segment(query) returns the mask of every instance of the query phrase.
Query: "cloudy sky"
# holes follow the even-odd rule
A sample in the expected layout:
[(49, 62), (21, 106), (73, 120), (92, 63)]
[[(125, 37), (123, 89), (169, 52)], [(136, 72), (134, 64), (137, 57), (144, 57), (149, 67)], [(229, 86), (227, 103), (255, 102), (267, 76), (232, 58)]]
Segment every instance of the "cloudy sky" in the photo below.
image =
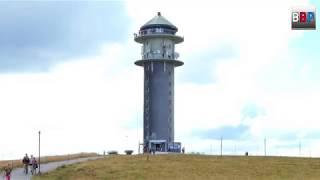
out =
[(247, 150), (250, 154), (263, 155), (263, 139), (267, 138), (267, 153), (271, 155), (299, 155), (299, 143), (301, 142), (301, 156), (320, 156), (320, 60), (320, 30), (300, 31), (292, 31), (290, 25), (290, 7), (314, 5), (320, 7), (319, 0), (276, 0), (260, 1), (252, 0), (207, 2), (131, 1), (73, 2), (69, 1), (45, 2), (0, 2), (0, 138), (0, 159), (18, 158), (27, 152), (31, 154), (37, 154), (38, 130), (42, 131), (42, 154), (49, 155), (82, 152), (98, 152), (129, 149), (138, 150), (138, 143), (142, 141), (143, 73), (142, 68), (134, 65), (134, 61), (140, 59), (140, 44), (133, 42), (133, 34), (159, 11), (168, 19), (179, 28), (178, 34), (184, 36), (185, 42), (178, 45), (176, 49), (185, 65), (176, 69), (175, 110), (175, 140), (183, 143), (187, 152), (202, 152), (217, 155), (220, 151), (220, 137), (223, 137), (223, 150), (225, 154), (243, 154)]

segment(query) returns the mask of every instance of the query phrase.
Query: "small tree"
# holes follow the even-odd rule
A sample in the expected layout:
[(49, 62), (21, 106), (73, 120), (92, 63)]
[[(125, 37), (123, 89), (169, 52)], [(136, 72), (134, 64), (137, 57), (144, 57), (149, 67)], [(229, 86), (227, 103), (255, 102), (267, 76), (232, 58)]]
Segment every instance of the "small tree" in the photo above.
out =
[(134, 150), (125, 150), (124, 153), (125, 151), (126, 155), (132, 155), (133, 151)]
[(108, 151), (108, 154), (111, 155), (117, 155), (119, 153), (116, 151)]

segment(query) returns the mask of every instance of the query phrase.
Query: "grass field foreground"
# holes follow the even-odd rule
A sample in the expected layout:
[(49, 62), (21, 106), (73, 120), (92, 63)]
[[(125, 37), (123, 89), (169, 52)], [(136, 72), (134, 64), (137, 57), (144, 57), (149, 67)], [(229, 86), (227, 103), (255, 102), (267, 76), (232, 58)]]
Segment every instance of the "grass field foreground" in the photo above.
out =
[(39, 177), (35, 177), (34, 180), (53, 180), (57, 179), (72, 180), (84, 180), (107, 179), (150, 179), (154, 180), (171, 179), (181, 179), (185, 180), (192, 179), (217, 179), (222, 180), (227, 179), (242, 180), (255, 180), (259, 179), (264, 180), (283, 180), (287, 179), (294, 180), (309, 179), (307, 180), (319, 179), (320, 175), (320, 159), (316, 158), (303, 158), (281, 157), (227, 156), (221, 157), (217, 156), (195, 155), (157, 155), (153, 156), (141, 155), (128, 156), (122, 155), (115, 155), (113, 156), (106, 156), (106, 158), (61, 167), (54, 171), (46, 173)]

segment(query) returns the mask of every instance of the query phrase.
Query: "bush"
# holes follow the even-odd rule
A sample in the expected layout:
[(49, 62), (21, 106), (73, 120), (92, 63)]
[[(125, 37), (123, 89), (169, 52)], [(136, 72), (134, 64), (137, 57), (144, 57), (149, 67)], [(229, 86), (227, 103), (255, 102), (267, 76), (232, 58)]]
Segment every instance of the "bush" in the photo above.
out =
[(119, 153), (116, 151), (108, 151), (108, 154), (111, 155), (117, 155)]
[(133, 152), (133, 150), (125, 150), (124, 153), (125, 151), (126, 155), (131, 155)]

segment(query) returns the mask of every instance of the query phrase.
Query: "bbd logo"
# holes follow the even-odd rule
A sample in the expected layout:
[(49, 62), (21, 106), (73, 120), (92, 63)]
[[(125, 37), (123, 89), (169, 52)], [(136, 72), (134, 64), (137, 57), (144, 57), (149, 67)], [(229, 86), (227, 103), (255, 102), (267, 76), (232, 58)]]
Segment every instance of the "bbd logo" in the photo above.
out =
[(296, 29), (311, 30), (315, 30), (316, 28), (316, 13), (315, 8), (308, 7), (310, 8), (294, 8), (292, 9), (291, 18), (291, 25), (292, 29)]

